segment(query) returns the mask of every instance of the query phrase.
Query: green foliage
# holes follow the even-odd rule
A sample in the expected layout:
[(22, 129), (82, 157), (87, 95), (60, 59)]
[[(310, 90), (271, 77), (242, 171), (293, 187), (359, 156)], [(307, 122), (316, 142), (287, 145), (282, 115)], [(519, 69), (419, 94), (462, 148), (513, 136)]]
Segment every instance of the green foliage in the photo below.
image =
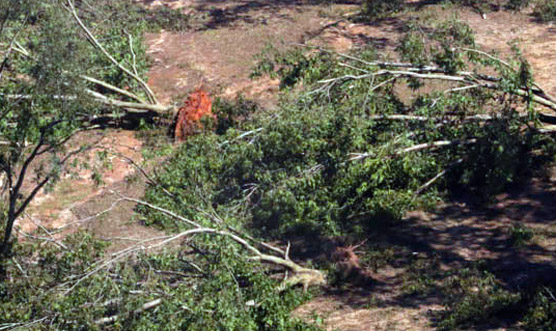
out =
[(524, 326), (526, 330), (539, 330), (545, 331), (552, 330), (556, 322), (556, 298), (554, 294), (554, 289), (546, 287), (542, 287), (536, 291), (533, 297), (532, 303), (523, 321)]
[(185, 14), (181, 11), (177, 9), (172, 9), (165, 6), (160, 6), (148, 11), (142, 7), (135, 5), (136, 10), (139, 12), (138, 16), (147, 21), (149, 31), (158, 31), (162, 29), (172, 31), (176, 31), (181, 32), (187, 30), (191, 27), (191, 17)]
[(250, 115), (255, 113), (259, 110), (259, 106), (254, 102), (244, 98), (242, 95), (232, 102), (226, 99), (218, 98), (214, 101), (212, 109), (217, 118), (216, 134), (223, 134), (230, 128), (238, 127), (240, 122), (248, 119)]
[[(494, 10), (499, 10), (503, 7), (508, 9), (517, 11), (526, 8), (531, 4), (531, 0), (457, 0), (445, 0), (439, 1), (445, 5), (451, 5), (455, 4), (472, 8), (484, 14)], [(382, 19), (393, 15), (415, 5), (399, 0), (387, 1), (389, 0), (364, 0), (361, 5), (361, 13), (363, 18), (370, 19)], [(552, 3), (552, 0), (539, 0), (543, 6), (547, 3)]]
[(406, 28), (407, 32), (402, 39), (397, 51), (400, 55), (401, 59), (417, 66), (423, 66), (427, 64), (434, 63), (443, 69), (450, 73), (455, 73), (465, 67), (469, 61), (474, 61), (476, 58), (470, 57), (465, 53), (460, 50), (464, 48), (475, 48), (474, 33), (471, 28), (467, 24), (455, 19), (439, 22), (410, 22)]
[(383, 18), (391, 15), (397, 12), (403, 8), (404, 2), (403, 0), (366, 0), (362, 2), (362, 10), (361, 10), (363, 17), (368, 18)]
[(556, 2), (549, 0), (538, 0), (535, 5), (533, 15), (543, 22), (556, 22)]
[(470, 187), (478, 196), (485, 200), (506, 188), (509, 184), (517, 182), (534, 167), (535, 160), (530, 153), (538, 141), (530, 132), (521, 130), (514, 121), (509, 118), (505, 121), (500, 121), (487, 128), (483, 128), (485, 136), (481, 143), (473, 145), (470, 149), (468, 158), (464, 162), (464, 166), (452, 173), (453, 185)]
[[(488, 102), (493, 98), (492, 92), (477, 90), (449, 94), (438, 92), (422, 95), (409, 104), (403, 104), (394, 91), (395, 82), (379, 75), (369, 79), (341, 79), (324, 86), (319, 82), (334, 77), (354, 77), (373, 67), (355, 68), (363, 62), (369, 63), (377, 59), (374, 50), (367, 49), (353, 55), (361, 60), (341, 59), (346, 65), (339, 65), (335, 54), (324, 51), (307, 53), (297, 48), (288, 53), (269, 49), (262, 53), (255, 71), (259, 74), (266, 72), (281, 77), (283, 87), (305, 86), (307, 92), (297, 94), (290, 89), (279, 109), (271, 116), (259, 112), (247, 117), (242, 122), (225, 120), (227, 129), (194, 137), (185, 142), (160, 171), (157, 179), (173, 196), (168, 196), (154, 187), (147, 191), (146, 200), (200, 222), (210, 222), (210, 218), (199, 210), (213, 210), (237, 227), (250, 227), (255, 233), (279, 237), (303, 233), (317, 235), (360, 234), (399, 221), (406, 210), (429, 203), (438, 197), (438, 191), (430, 190), (430, 194), (420, 196), (414, 195), (420, 186), (459, 158), (463, 158), (463, 165), (450, 170), (447, 182), (462, 184), (488, 198), (516, 180), (532, 161), (530, 151), (538, 142), (529, 131), (522, 129), (529, 119), (518, 116), (512, 105), (515, 100), (493, 104)], [(507, 71), (499, 62), (467, 52), (464, 47), (474, 47), (473, 33), (467, 25), (453, 20), (430, 25), (426, 33), (418, 38), (406, 37), (398, 49), (406, 59), (419, 59), (422, 66), (433, 62), (448, 73), (467, 69), (469, 63), (502, 71), (508, 82), (505, 88), (509, 91), (518, 87), (522, 74)], [(439, 140), (453, 141), (471, 137), (477, 138), (477, 143), (444, 148), (441, 153), (397, 153), (407, 147)], [(143, 210), (146, 224), (158, 224), (167, 229), (177, 230), (184, 227), (159, 213)], [(373, 115), (408, 114), (430, 117), (431, 121), (393, 121), (373, 120)], [(464, 120), (465, 116), (483, 113), (487, 107), (501, 118), (485, 122)], [(241, 113), (250, 108), (240, 103), (235, 106), (226, 106), (221, 109), (227, 114)], [(432, 42), (427, 46), (409, 46), (422, 38)], [(449, 114), (457, 116), (442, 125), (437, 120)], [(409, 37), (421, 30), (415, 26), (409, 30)], [(445, 182), (439, 181), (437, 188), (443, 191)]]
[(530, 4), (531, 0), (507, 0), (506, 6), (508, 9), (515, 10), (520, 10), (526, 7)]
[[(87, 67), (82, 65), (89, 63), (86, 43), (75, 32), (66, 12), (58, 6), (57, 1), (12, 1), (2, 3), (11, 5), (6, 12), (11, 15), (0, 16), (0, 41), (2, 45), (17, 45), (17, 50), (13, 50), (8, 58), (3, 56), (3, 63), (1, 67), (0, 102), (0, 138), (5, 144), (0, 150), (0, 173), (8, 178), (9, 188), (7, 203), (8, 213), (1, 226), (6, 229), (3, 239), (5, 245), (10, 237), (13, 222), (33, 197), (33, 193), (23, 197), (21, 189), (25, 178), (35, 178), (35, 182), (29, 181), (25, 182), (40, 188), (45, 185), (44, 180), (53, 182), (58, 178), (67, 153), (64, 143), (82, 124), (82, 118), (86, 115), (93, 115), (98, 111), (89, 102), (84, 93), (85, 85), (79, 76), (86, 73)], [(29, 163), (39, 155), (44, 155), (39, 162), (33, 165), (34, 175), (30, 174)]]
[(512, 226), (509, 230), (510, 239), (514, 245), (519, 246), (521, 246), (532, 240), (534, 236), (534, 232), (531, 228), (521, 225), (514, 225), (516, 226)]
[(103, 16), (121, 29), (124, 37), (126, 33), (133, 33), (136, 28), (140, 26), (152, 32), (156, 32), (162, 29), (170, 31), (184, 31), (190, 28), (191, 22), (191, 16), (184, 14), (181, 10), (172, 9), (166, 6), (157, 6), (151, 9), (132, 1), (121, 1), (99, 0), (93, 4), (95, 10), (91, 10), (91, 4), (76, 2), (76, 6), (83, 9), (81, 14), (101, 25), (105, 25), (100, 18)]
[[(37, 189), (51, 185), (58, 179), (67, 159), (66, 155), (78, 153), (80, 150), (65, 151), (65, 143), (74, 133), (88, 125), (88, 119), (112, 111), (116, 118), (120, 115), (117, 109), (104, 109), (90, 100), (88, 91), (92, 90), (110, 98), (115, 92), (99, 84), (86, 83), (83, 77), (89, 77), (128, 90), (140, 91), (138, 82), (124, 73), (88, 40), (76, 21), (60, 1), (22, 1), (10, 0), (2, 2), (0, 20), (0, 43), (2, 50), (0, 97), (0, 138), (2, 142), (0, 152), (0, 174), (6, 174), (10, 186), (9, 190), (8, 216), (2, 220), (2, 228), (6, 229), (5, 239), (9, 239), (13, 222), (25, 208), (37, 191), (20, 198), (23, 181), (28, 185), (29, 178), (34, 178)], [(152, 28), (153, 18), (141, 19), (148, 13), (139, 6), (128, 1), (101, 0), (90, 3), (76, 0), (77, 14), (93, 32), (97, 40), (115, 60), (145, 79), (148, 66), (143, 36), (148, 28)], [(156, 23), (166, 28), (174, 28), (169, 24), (180, 24), (184, 19), (181, 14), (165, 9), (159, 9)], [(41, 155), (39, 164), (33, 163), (32, 170), (27, 166)], [(139, 97), (146, 97), (139, 91)]]
[(279, 88), (283, 88), (291, 87), (303, 81), (308, 82), (314, 82), (315, 78), (330, 75), (332, 69), (331, 54), (326, 52), (319, 52), (318, 56), (306, 56), (303, 48), (297, 48), (286, 51), (280, 50), (271, 45), (266, 45), (262, 52), (255, 57), (256, 64), (252, 70), (251, 77), (255, 78), (266, 74), (273, 78), (280, 78), (281, 83)]
[[(246, 132), (230, 129), (222, 136), (207, 134), (189, 139), (163, 168), (158, 179), (174, 197), (165, 196), (153, 187), (145, 196), (150, 202), (178, 212), (197, 221), (208, 223), (207, 216), (197, 210), (214, 210), (221, 215), (227, 215), (232, 223), (241, 226), (250, 224), (259, 231), (276, 235), (286, 232), (308, 231), (324, 234), (337, 234), (343, 228), (347, 231), (363, 231), (381, 223), (398, 220), (405, 209), (415, 204), (408, 187), (418, 188), (419, 182), (435, 171), (436, 167), (410, 155), (383, 161), (372, 158), (360, 162), (350, 161), (349, 151), (365, 150), (368, 140), (375, 140), (378, 146), (374, 151), (385, 156), (391, 148), (385, 141), (392, 139), (392, 135), (373, 132), (379, 124), (363, 120), (365, 112), (348, 111), (343, 107), (334, 108), (324, 105), (312, 110), (290, 104), (279, 113), (276, 120), (263, 116), (244, 123)], [(157, 212), (146, 211), (146, 223), (157, 223), (172, 229), (181, 227)]]
[[(102, 258), (106, 244), (95, 240), (88, 233), (78, 233), (63, 239), (63, 248), (53, 244), (25, 243), (17, 245), (14, 249), (15, 256), (6, 263), (6, 278), (0, 285), (0, 326), (10, 325), (19, 326), (41, 319), (41, 329), (56, 330), (72, 330), (97, 329), (101, 326), (96, 321), (104, 317), (119, 316), (111, 325), (117, 329), (149, 330), (170, 329), (204, 330), (209, 329), (232, 330), (309, 330), (313, 328), (290, 316), (290, 310), (308, 297), (289, 289), (278, 293), (276, 282), (261, 271), (260, 265), (241, 258), (241, 254), (227, 241), (209, 237), (197, 239), (194, 251), (183, 248), (140, 255), (133, 259), (124, 258), (102, 268), (94, 269), (112, 257)], [(136, 312), (146, 303), (160, 298), (160, 304), (154, 309)], [(202, 269), (203, 273), (199, 274), (189, 260), (194, 259), (197, 267)]]
[(459, 329), (470, 324), (485, 321), (494, 316), (512, 308), (522, 299), (520, 293), (513, 293), (503, 288), (497, 281), (493, 275), (487, 272), (481, 272), (475, 269), (462, 269), (454, 275), (448, 278), (444, 290), (447, 296), (447, 302), (448, 310), (442, 314), (441, 320), (438, 324), (439, 328), (444, 329)]

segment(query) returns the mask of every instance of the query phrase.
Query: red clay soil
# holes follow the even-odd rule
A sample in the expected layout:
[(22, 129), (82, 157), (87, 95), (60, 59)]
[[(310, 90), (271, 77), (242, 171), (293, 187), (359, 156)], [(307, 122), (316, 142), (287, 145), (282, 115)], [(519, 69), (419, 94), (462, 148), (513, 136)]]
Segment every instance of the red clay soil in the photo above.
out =
[[(356, 247), (337, 247), (334, 259), (344, 266), (346, 279), (371, 279), (371, 284), (355, 282), (354, 286), (343, 289), (330, 288), (310, 302), (300, 307), (295, 314), (310, 320), (314, 313), (320, 314), (324, 321), (322, 326), (329, 330), (431, 330), (429, 311), (444, 309), (436, 297), (409, 301), (402, 293), (407, 261), (417, 258), (428, 259), (439, 255), (441, 268), (453, 269), (472, 261), (485, 260), (492, 265), (496, 275), (509, 284), (552, 274), (556, 257), (556, 176), (554, 172), (543, 179), (535, 179), (501, 196), (489, 208), (478, 208), (467, 202), (455, 202), (440, 207), (437, 213), (414, 212), (407, 215), (406, 222), (394, 231), (369, 239), (366, 245), (374, 244), (402, 248), (402, 256), (378, 267), (374, 270), (361, 262)], [(166, 5), (178, 7), (184, 11), (207, 16), (202, 29), (180, 33), (164, 31), (146, 36), (148, 51), (154, 63), (149, 76), (149, 83), (165, 103), (181, 99), (202, 82), (213, 95), (235, 96), (241, 94), (263, 101), (276, 100), (278, 82), (268, 79), (251, 81), (249, 77), (254, 55), (262, 50), (266, 42), (278, 44), (306, 41), (331, 45), (344, 52), (370, 42), (379, 49), (388, 52), (394, 48), (401, 32), (404, 18), (357, 24), (322, 15), (322, 6), (312, 6), (306, 1), (152, 1), (140, 0), (147, 5)], [(537, 81), (551, 93), (556, 95), (556, 77), (552, 68), (556, 62), (556, 31), (553, 26), (538, 24), (529, 15), (503, 11), (489, 14), (486, 20), (472, 10), (458, 9), (459, 18), (469, 23), (476, 32), (476, 41), (486, 49), (508, 54), (510, 49), (506, 42), (517, 37), (526, 58), (531, 62)], [(111, 207), (117, 196), (93, 187), (89, 172), (81, 174), (81, 179), (73, 180), (68, 175), (66, 187), (57, 193), (41, 195), (29, 211), (34, 222), (20, 220), (19, 226), (29, 231), (36, 228), (35, 223), (54, 227), (85, 219)], [(87, 222), (87, 226), (101, 237), (124, 242), (159, 235), (156, 230), (144, 227), (129, 216), (133, 214), (133, 204), (124, 204), (101, 217)], [(133, 167), (123, 158), (114, 157), (112, 169), (103, 175), (108, 187), (134, 197), (141, 196), (142, 188), (125, 181), (133, 173)], [(128, 132), (110, 132), (103, 146), (112, 146), (118, 152), (140, 163), (141, 142)], [(532, 227), (537, 232), (534, 241), (519, 249), (509, 247), (509, 229), (516, 224)], [(431, 15), (450, 17), (454, 11), (444, 11), (438, 6), (425, 6), (421, 10)], [(355, 5), (333, 7), (352, 12)], [(54, 202), (65, 197), (58, 207)]]

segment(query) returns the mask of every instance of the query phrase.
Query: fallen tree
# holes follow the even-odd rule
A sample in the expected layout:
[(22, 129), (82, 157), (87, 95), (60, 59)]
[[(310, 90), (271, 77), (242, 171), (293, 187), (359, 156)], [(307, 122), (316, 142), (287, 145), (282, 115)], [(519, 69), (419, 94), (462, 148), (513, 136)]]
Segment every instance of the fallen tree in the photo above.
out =
[[(123, 30), (114, 28), (119, 22), (105, 22), (96, 25), (96, 32), (106, 37), (117, 32), (118, 36), (103, 46), (81, 19), (72, 0), (68, 0), (64, 4), (57, 1), (36, 2), (30, 1), (7, 1), (2, 3), (0, 21), (0, 123), (0, 194), (6, 201), (6, 220), (3, 220), (2, 254), (7, 254), (15, 220), (21, 215), (39, 191), (53, 184), (74, 160), (74, 156), (92, 147), (90, 145), (78, 147), (70, 151), (66, 151), (66, 145), (77, 133), (97, 128), (98, 119), (117, 119), (126, 116), (171, 116), (173, 107), (160, 104), (151, 89), (142, 77), (146, 70), (145, 54), (137, 52), (137, 39), (142, 37), (143, 28), (130, 25), (130, 31), (121, 36)], [(90, 17), (101, 13), (110, 2), (100, 2), (94, 8), (80, 1), (83, 11)], [(130, 68), (115, 58), (129, 54)]]

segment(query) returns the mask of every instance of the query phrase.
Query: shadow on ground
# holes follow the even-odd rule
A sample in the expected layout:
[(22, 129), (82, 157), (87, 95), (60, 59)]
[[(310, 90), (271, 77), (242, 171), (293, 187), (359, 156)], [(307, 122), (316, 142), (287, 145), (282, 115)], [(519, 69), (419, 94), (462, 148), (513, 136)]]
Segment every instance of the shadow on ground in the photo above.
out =
[[(388, 256), (372, 257), (366, 261), (365, 266), (372, 279), (364, 285), (345, 279), (325, 290), (321, 300), (300, 310), (305, 311), (324, 309), (324, 313), (334, 314), (332, 319), (341, 320), (334, 326), (345, 325), (339, 314), (357, 315), (362, 326), (365, 320), (374, 323), (375, 315), (386, 314), (384, 318), (394, 320), (401, 318), (411, 325), (410, 320), (419, 319), (422, 330), (429, 329), (437, 321), (438, 313), (444, 311), (446, 301), (440, 284), (445, 284), (452, 276), (465, 269), (489, 271), (503, 289), (513, 292), (529, 293), (543, 286), (550, 288), (556, 287), (556, 175), (551, 179), (534, 179), (501, 195), (489, 206), (481, 207), (461, 199), (446, 204), (434, 213), (410, 212), (401, 224), (372, 235), (360, 249), (361, 256), (371, 251), (384, 252)], [(346, 244), (336, 239), (315, 239), (310, 243), (292, 245), (292, 252), (300, 252), (304, 257), (311, 256), (317, 261), (330, 261), (330, 250)], [(518, 311), (502, 311), (484, 323), (475, 324), (473, 328), (486, 330), (500, 328), (515, 327), (523, 313), (522, 309)], [(517, 244), (511, 233), (514, 227), (525, 227), (531, 229), (535, 234), (532, 240)], [(417, 294), (408, 291), (408, 285), (421, 277), (428, 277), (427, 290)], [(402, 329), (406, 326), (405, 321), (394, 328)], [(326, 305), (335, 307), (327, 312)], [(399, 314), (394, 318), (387, 314)]]

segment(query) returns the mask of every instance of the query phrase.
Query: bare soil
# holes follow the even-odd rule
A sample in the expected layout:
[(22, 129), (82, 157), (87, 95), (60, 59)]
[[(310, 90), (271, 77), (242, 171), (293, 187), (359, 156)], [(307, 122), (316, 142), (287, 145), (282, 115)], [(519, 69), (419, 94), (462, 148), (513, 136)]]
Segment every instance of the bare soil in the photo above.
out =
[[(444, 309), (438, 297), (412, 298), (404, 295), (403, 287), (407, 271), (406, 265), (417, 256), (424, 259), (439, 256), (443, 270), (456, 269), (473, 261), (483, 260), (492, 265), (496, 275), (511, 287), (530, 279), (556, 277), (556, 173), (553, 169), (546, 177), (533, 179), (500, 196), (489, 207), (478, 207), (463, 196), (439, 208), (435, 213), (411, 212), (399, 228), (368, 240), (372, 244), (404, 248), (405, 253), (395, 259), (368, 271), (372, 279), (371, 284), (325, 289), (322, 294), (297, 309), (294, 314), (312, 320), (315, 313), (323, 318), (323, 326), (329, 330), (433, 330), (430, 312)], [(328, 7), (312, 5), (309, 1), (252, 1), (186, 0), (164, 1), (140, 0), (145, 7), (165, 5), (202, 18), (194, 30), (181, 33), (166, 31), (146, 35), (148, 50), (153, 62), (148, 82), (163, 102), (183, 102), (185, 95), (202, 85), (215, 95), (233, 97), (242, 94), (271, 107), (277, 102), (278, 82), (267, 78), (253, 81), (249, 78), (254, 57), (268, 42), (283, 48), (295, 42), (310, 42), (329, 45), (339, 51), (347, 51), (369, 43), (388, 54), (395, 46), (407, 16), (370, 23), (352, 23), (342, 19), (342, 13), (356, 10), (357, 6), (349, 2)], [(85, 226), (99, 236), (115, 243), (114, 249), (118, 249), (137, 239), (160, 235), (158, 231), (141, 225), (133, 216), (133, 204), (125, 203), (113, 206), (117, 198), (110, 189), (134, 197), (141, 197), (143, 184), (126, 180), (136, 172), (123, 158), (114, 157), (111, 170), (102, 174), (106, 185), (98, 187), (93, 184), (90, 171), (79, 172), (80, 179), (64, 178), (52, 193), (42, 193), (29, 210), (29, 218), (18, 221), (21, 230), (27, 233), (37, 229), (37, 224), (50, 228), (59, 228), (71, 224), (70, 230)], [(488, 14), (486, 20), (474, 11), (457, 8), (459, 18), (472, 26), (481, 47), (507, 54), (511, 51), (507, 41), (517, 39), (525, 57), (531, 62), (537, 81), (551, 93), (556, 95), (556, 80), (552, 68), (556, 62), (556, 27), (537, 23), (527, 14), (502, 11)], [(131, 131), (109, 131), (101, 141), (101, 145), (140, 163), (142, 143)], [(512, 246), (509, 239), (509, 229), (518, 223), (535, 229), (535, 240), (519, 248)], [(437, 5), (423, 5), (435, 1), (413, 1), (421, 9), (420, 15), (452, 16), (455, 9), (443, 10)], [(490, 329), (506, 329), (502, 323)], [(81, 141), (95, 138), (81, 136), (76, 138)], [(90, 218), (108, 209), (107, 213)]]

